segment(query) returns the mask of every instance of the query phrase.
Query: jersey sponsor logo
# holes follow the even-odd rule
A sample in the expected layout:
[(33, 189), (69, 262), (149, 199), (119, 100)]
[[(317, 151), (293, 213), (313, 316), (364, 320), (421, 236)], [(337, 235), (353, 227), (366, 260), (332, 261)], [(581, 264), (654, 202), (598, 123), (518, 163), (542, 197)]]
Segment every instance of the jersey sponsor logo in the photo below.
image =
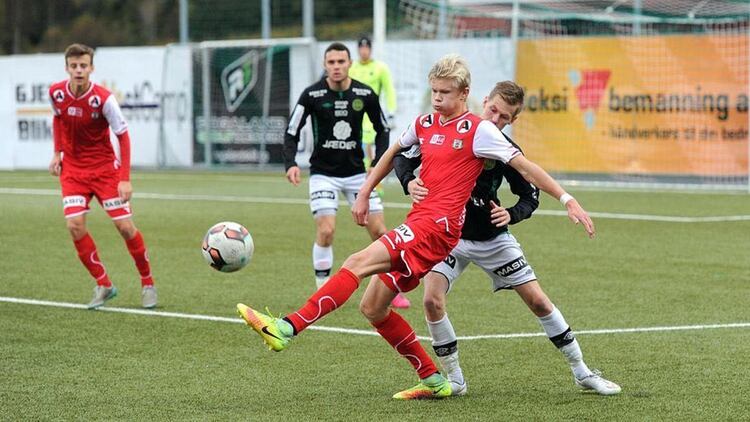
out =
[(438, 145), (442, 145), (446, 136), (438, 134), (433, 134), (429, 142), (429, 144)]
[(454, 139), (453, 141), (452, 148), (458, 150), (463, 148), (463, 140), (461, 139)]
[(350, 103), (346, 100), (338, 100), (334, 102), (334, 108), (337, 109), (347, 109), (349, 104)]
[(449, 254), (444, 260), (443, 262), (450, 267), (450, 268), (455, 269), (456, 262), (456, 258), (453, 256)]
[(471, 120), (463, 119), (457, 123), (457, 132), (461, 134), (463, 134), (467, 133), (471, 130), (472, 124)]
[(63, 205), (64, 209), (71, 207), (86, 207), (86, 197), (79, 195), (74, 196), (67, 196), (63, 198)]
[(97, 95), (93, 95), (89, 97), (88, 102), (89, 106), (93, 108), (99, 108), (101, 105), (101, 98)]
[(333, 107), (333, 104), (329, 102), (325, 102), (321, 104), (321, 107), (324, 109), (329, 109)]
[(254, 87), (257, 81), (259, 57), (257, 51), (253, 50), (245, 54), (224, 68), (221, 74), (221, 83), (226, 107), (229, 112), (233, 112), (237, 110), (240, 105)]
[(357, 148), (357, 141), (348, 141), (330, 140), (326, 140), (320, 147), (328, 149), (345, 150), (353, 150)]
[(364, 103), (361, 99), (357, 98), (358, 99), (354, 99), (352, 103), (352, 107), (355, 111), (359, 111), (363, 110), (364, 106)]
[(58, 89), (53, 92), (52, 97), (56, 102), (63, 102), (65, 98), (64, 90)]
[(78, 117), (82, 117), (83, 115), (83, 110), (78, 107), (72, 106), (67, 109), (67, 114), (70, 116)]
[(335, 110), (334, 112), (334, 116), (337, 117), (347, 117), (348, 115), (348, 110)]
[(320, 90), (311, 91), (307, 94), (311, 97), (316, 98), (322, 97), (326, 94), (328, 90), (326, 89), (322, 89)]
[(420, 120), (420, 125), (421, 123), (422, 127), (428, 128), (432, 126), (434, 122), (434, 120), (432, 114), (430, 114), (423, 116)]
[(335, 192), (328, 190), (322, 190), (320, 191), (316, 191), (311, 193), (310, 196), (310, 200), (315, 200), (324, 199), (335, 200), (336, 198)]
[(91, 118), (94, 119), (98, 119), (100, 117), (100, 113), (96, 112), (92, 112), (91, 114)]
[(128, 203), (124, 201), (120, 198), (110, 198), (112, 199), (103, 200), (102, 203), (103, 208), (108, 211), (123, 208), (127, 208), (128, 204)]
[(405, 224), (402, 224), (394, 229), (395, 235), (395, 241), (398, 245), (398, 243), (407, 243), (415, 238), (414, 234), (411, 228)]
[(333, 133), (334, 137), (338, 140), (344, 140), (349, 139), (352, 133), (352, 129), (349, 123), (343, 120), (338, 120), (333, 128)]
[(363, 96), (367, 96), (373, 93), (371, 89), (357, 88), (355, 87), (351, 89), (356, 95)]
[(528, 264), (524, 256), (520, 256), (514, 260), (492, 271), (496, 274), (502, 277), (507, 277), (527, 267)]

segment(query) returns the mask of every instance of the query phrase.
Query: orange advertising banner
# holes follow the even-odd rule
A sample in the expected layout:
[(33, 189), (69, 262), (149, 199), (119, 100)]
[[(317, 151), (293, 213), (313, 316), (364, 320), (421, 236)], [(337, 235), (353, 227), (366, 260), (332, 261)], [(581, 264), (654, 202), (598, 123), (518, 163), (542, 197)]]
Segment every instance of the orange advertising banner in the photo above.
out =
[(523, 40), (518, 43), (517, 82), (526, 89), (526, 107), (513, 127), (513, 135), (530, 158), (551, 172), (641, 174), (692, 176), (722, 176), (739, 177), (748, 175), (748, 39), (744, 36), (679, 35), (675, 36), (586, 38)]

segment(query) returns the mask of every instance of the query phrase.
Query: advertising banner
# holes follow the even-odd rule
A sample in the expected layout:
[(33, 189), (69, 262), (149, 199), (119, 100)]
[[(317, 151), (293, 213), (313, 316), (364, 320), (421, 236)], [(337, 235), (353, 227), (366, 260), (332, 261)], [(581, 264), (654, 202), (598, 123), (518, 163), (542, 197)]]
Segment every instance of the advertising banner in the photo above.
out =
[(743, 36), (681, 35), (653, 37), (568, 38), (518, 41), (517, 82), (526, 88), (526, 108), (515, 124), (513, 134), (528, 156), (548, 170), (555, 172), (741, 177), (748, 175), (748, 39)]
[[(195, 126), (194, 162), (213, 164), (278, 164), (283, 162), (282, 149), (289, 111), (290, 69), (290, 48), (286, 46), (276, 47), (224, 47), (205, 50), (196, 49), (194, 62)], [(206, 57), (209, 65), (209, 101), (210, 127), (207, 127), (203, 109), (204, 83), (203, 70)]]

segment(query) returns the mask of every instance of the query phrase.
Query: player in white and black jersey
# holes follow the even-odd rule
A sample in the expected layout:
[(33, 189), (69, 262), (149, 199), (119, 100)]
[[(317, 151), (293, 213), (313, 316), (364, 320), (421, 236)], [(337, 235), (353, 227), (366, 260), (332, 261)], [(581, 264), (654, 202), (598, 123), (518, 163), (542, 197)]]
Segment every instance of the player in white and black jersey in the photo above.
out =
[[(316, 284), (319, 289), (329, 278), (333, 262), (333, 242), (339, 194), (343, 193), (351, 206), (366, 177), (362, 144), (362, 124), (364, 114), (368, 116), (376, 132), (375, 143), (376, 149), (375, 164), (389, 146), (389, 131), (376, 93), (368, 86), (350, 78), (348, 72), (352, 62), (348, 48), (340, 43), (332, 43), (324, 52), (324, 64), (326, 76), (304, 90), (291, 114), (284, 142), (284, 157), (287, 179), (296, 186), (301, 182), (300, 171), (295, 159), (301, 131), (310, 115), (313, 130), (314, 144), (310, 162), (310, 177), (309, 184), (310, 206), (316, 225), (316, 236), (312, 253)], [(372, 217), (366, 227), (372, 239), (377, 239), (386, 232), (381, 201), (377, 193), (371, 193), (369, 206)], [(393, 305), (409, 305), (400, 296)]]
[[(514, 289), (538, 319), (549, 339), (564, 355), (571, 367), (576, 385), (587, 390), (593, 390), (602, 395), (618, 394), (621, 390), (618, 385), (601, 377), (596, 371), (591, 371), (583, 361), (580, 346), (563, 316), (543, 291), (517, 240), (508, 230), (508, 226), (529, 218), (538, 206), (538, 189), (525, 180), (521, 174), (509, 165), (488, 160), (466, 205), (466, 218), (459, 243), (448, 256), (425, 276), (424, 307), (433, 347), (452, 384), (452, 395), (464, 395), (468, 389), (459, 364), (457, 337), (445, 310), (446, 296), (457, 279), (472, 262), (484, 270), (493, 282), (493, 290)], [(522, 109), (524, 90), (512, 81), (499, 82), (484, 102), (483, 118), (496, 124), (499, 129), (515, 121)], [(394, 167), (405, 192), (416, 202), (423, 200), (429, 193), (414, 172), (420, 164), (419, 150), (416, 146), (393, 158)], [(509, 208), (502, 207), (497, 192), (503, 178), (507, 180), (513, 193), (519, 197), (518, 203)]]

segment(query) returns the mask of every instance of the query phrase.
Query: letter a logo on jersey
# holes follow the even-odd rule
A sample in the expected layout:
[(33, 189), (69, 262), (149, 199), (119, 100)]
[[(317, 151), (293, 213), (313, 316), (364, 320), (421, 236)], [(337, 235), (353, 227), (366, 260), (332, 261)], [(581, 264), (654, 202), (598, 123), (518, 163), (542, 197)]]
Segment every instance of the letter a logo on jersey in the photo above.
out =
[(98, 95), (94, 95), (90, 97), (88, 101), (89, 105), (93, 108), (97, 108), (100, 107), (101, 103), (101, 99)]
[(259, 57), (257, 51), (253, 50), (242, 56), (224, 68), (221, 74), (221, 83), (225, 99), (226, 107), (229, 112), (235, 112), (243, 101), (251, 91), (257, 82), (258, 66)]
[(422, 117), (420, 122), (423, 127), (427, 128), (431, 127), (434, 122), (432, 114), (428, 114), (428, 115)]
[(460, 120), (457, 124), (457, 132), (461, 134), (464, 134), (470, 131), (472, 126), (472, 122), (469, 120), (463, 119), (465, 120)]
[(60, 89), (58, 89), (54, 91), (52, 95), (53, 99), (57, 102), (63, 102), (65, 97), (64, 92)]

